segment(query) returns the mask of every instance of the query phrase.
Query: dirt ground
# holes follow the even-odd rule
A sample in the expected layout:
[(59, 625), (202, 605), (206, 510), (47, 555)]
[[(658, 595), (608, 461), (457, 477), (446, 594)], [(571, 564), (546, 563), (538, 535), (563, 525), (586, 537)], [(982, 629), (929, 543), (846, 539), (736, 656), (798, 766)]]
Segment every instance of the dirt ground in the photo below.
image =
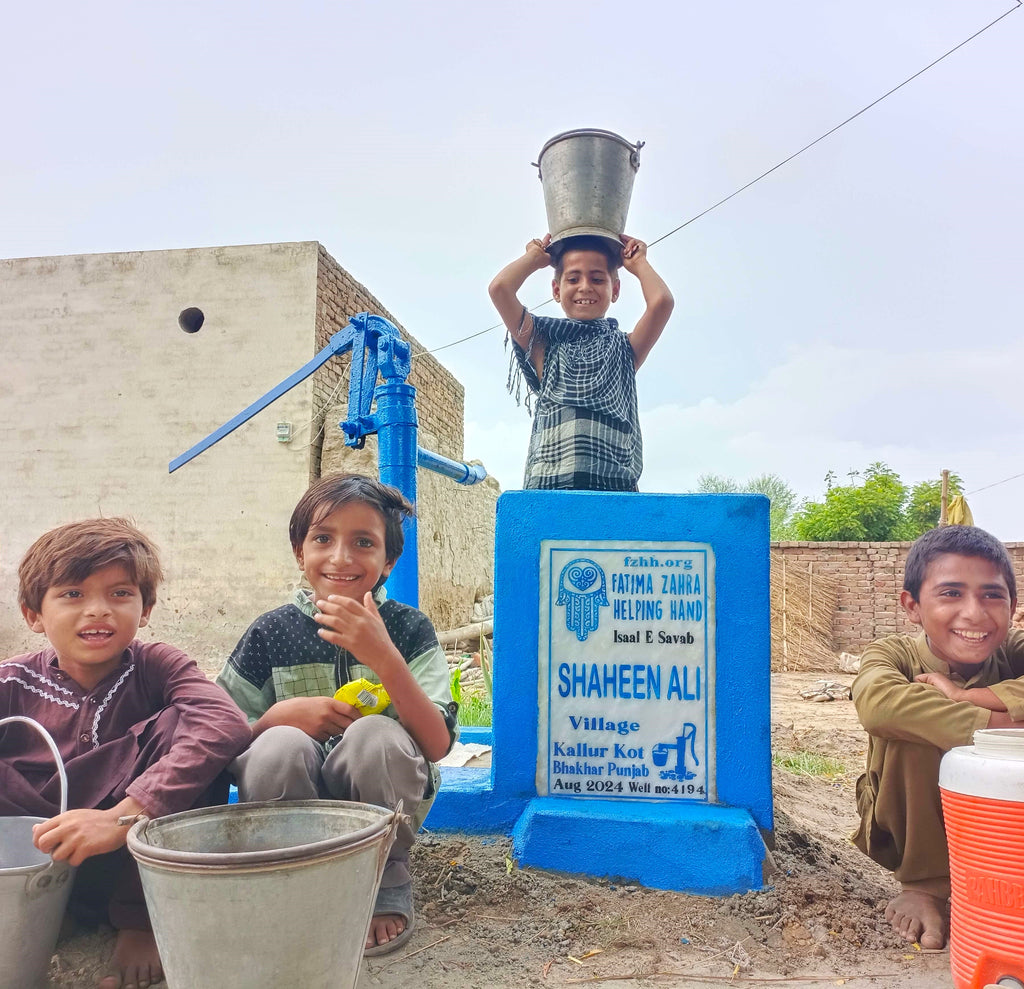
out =
[[(407, 946), (395, 955), (364, 960), (358, 989), (479, 989), (538, 986), (678, 987), (745, 986), (845, 986), (849, 989), (952, 989), (948, 952), (927, 952), (896, 938), (878, 911), (896, 889), (892, 878), (858, 852), (847, 840), (855, 825), (853, 786), (864, 759), (865, 739), (849, 700), (816, 703), (800, 699), (799, 691), (821, 675), (789, 673), (772, 675), (773, 752), (811, 751), (837, 760), (846, 770), (830, 778), (797, 775), (775, 768), (776, 871), (763, 891), (719, 899), (650, 890), (628, 883), (587, 879), (518, 868), (510, 860), (510, 842), (503, 838), (472, 838), (435, 834), (421, 835), (413, 851), (417, 917), (415, 933)], [(51, 968), (50, 989), (92, 988), (112, 945), (113, 932), (100, 930), (72, 936), (60, 944)], [(849, 684), (850, 676), (829, 677)]]

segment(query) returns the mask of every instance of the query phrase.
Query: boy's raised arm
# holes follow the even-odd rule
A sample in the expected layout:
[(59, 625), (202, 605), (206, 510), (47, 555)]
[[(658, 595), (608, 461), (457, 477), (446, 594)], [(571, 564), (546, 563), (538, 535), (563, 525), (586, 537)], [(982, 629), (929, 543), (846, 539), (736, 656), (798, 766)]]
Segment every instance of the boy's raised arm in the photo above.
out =
[(663, 331), (674, 308), (674, 299), (667, 285), (655, 271), (647, 258), (647, 244), (623, 234), (623, 267), (639, 280), (646, 305), (645, 311), (629, 336), (634, 355), (634, 367), (638, 370), (644, 362)]
[(320, 636), (350, 652), (357, 660), (375, 672), (387, 691), (400, 721), (429, 761), (437, 762), (447, 754), (452, 743), (446, 723), (437, 706), (428, 697), (411, 672), (405, 660), (390, 638), (371, 593), (367, 592), (362, 603), (340, 596), (333, 596), (316, 602), (319, 610), (314, 619), (321, 625)]
[(550, 242), (550, 235), (546, 234), (542, 239), (533, 239), (526, 246), (524, 254), (503, 268), (493, 279), (488, 290), (492, 301), (514, 342), (525, 350), (528, 346), (533, 332), (533, 319), (516, 294), (530, 275), (551, 265), (552, 260), (546, 249)]

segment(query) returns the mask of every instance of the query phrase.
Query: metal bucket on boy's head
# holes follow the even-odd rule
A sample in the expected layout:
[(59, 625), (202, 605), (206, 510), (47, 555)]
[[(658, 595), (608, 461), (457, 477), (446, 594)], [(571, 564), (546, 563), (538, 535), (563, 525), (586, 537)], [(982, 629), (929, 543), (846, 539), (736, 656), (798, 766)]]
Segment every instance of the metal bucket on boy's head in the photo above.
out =
[(1024, 729), (987, 729), (974, 732), (974, 745), (955, 748), (946, 753), (940, 764), (939, 781), (950, 860), (951, 898), (950, 960), (955, 989), (980, 989), (992, 985), (1016, 989), (1024, 989)]
[(639, 153), (645, 142), (631, 143), (613, 132), (597, 129), (580, 129), (560, 133), (545, 143), (536, 163), (543, 188), (552, 252), (556, 254), (567, 246), (563, 242), (578, 236), (597, 236), (613, 242), (617, 250), (621, 248), (619, 237), (624, 231), (635, 175), (639, 167)]

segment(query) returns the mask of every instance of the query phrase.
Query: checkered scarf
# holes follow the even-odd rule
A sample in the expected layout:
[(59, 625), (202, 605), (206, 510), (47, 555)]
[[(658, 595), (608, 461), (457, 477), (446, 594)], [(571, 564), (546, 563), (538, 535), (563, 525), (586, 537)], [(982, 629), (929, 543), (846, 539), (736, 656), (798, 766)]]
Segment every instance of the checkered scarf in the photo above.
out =
[[(618, 321), (611, 317), (585, 321), (534, 315), (534, 327), (529, 346), (526, 351), (513, 342), (507, 386), (519, 405), (523, 383), (527, 384), (526, 407), (532, 413), (531, 398), (534, 393), (553, 403), (589, 409), (628, 424), (636, 419), (636, 394), (634, 356), (627, 336), (618, 330)], [(545, 342), (543, 380), (539, 379), (530, 359), (537, 338)]]

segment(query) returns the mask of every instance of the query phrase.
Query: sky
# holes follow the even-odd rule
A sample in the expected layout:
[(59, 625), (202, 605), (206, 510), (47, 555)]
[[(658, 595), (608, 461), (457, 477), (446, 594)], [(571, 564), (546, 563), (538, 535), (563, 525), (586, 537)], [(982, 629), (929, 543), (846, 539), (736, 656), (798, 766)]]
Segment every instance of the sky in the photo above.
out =
[[(637, 379), (646, 460), (641, 491), (692, 492), (704, 473), (744, 480), (775, 472), (803, 498), (821, 500), (829, 470), (840, 478), (882, 460), (912, 485), (949, 469), (962, 476), (976, 522), (1005, 540), (1024, 540), (1024, 456), (1021, 452), (1024, 281), (1019, 273), (1024, 161), (1024, 14), (1013, 0), (862, 0), (857, 5), (811, 0), (610, 3), (348, 2), (56, 3), (8, 9), (0, 81), (6, 94), (0, 160), (0, 258), (317, 240), (431, 351), (497, 324), (485, 287), (546, 225), (541, 185), (533, 165), (545, 141), (561, 131), (596, 126), (644, 142), (626, 230), (650, 243), (678, 227), (860, 110), (1008, 10), (1002, 21), (794, 160), (651, 248), (649, 258), (676, 295), (676, 312)], [(437, 353), (466, 388), (466, 457), (481, 459), (506, 490), (520, 487), (531, 419), (507, 394), (503, 333), (496, 329)], [(622, 297), (609, 313), (630, 329), (643, 310), (639, 286), (624, 272)], [(520, 294), (531, 308), (550, 298), (550, 281), (538, 272)]]

